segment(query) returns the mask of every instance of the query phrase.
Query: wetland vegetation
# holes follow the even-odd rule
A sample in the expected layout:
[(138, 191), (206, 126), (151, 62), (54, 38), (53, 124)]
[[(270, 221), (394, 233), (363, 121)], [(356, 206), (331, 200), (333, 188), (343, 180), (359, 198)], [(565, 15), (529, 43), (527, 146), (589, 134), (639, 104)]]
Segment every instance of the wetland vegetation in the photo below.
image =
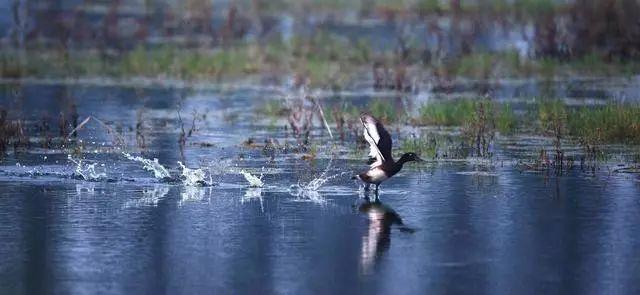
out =
[[(0, 216), (7, 216), (0, 235), (7, 238), (0, 247), (0, 293), (209, 293), (336, 293), (374, 293), (391, 290), (403, 293), (510, 293), (520, 287), (539, 293), (640, 293), (637, 265), (640, 168), (640, 3), (627, 0), (498, 0), (476, 1), (407, 0), (249, 0), (67, 1), (13, 0), (0, 7)], [(393, 157), (413, 151), (426, 161), (408, 164), (373, 195), (351, 178), (367, 168), (368, 144), (363, 135), (362, 113), (369, 113), (383, 123), (393, 139)]]

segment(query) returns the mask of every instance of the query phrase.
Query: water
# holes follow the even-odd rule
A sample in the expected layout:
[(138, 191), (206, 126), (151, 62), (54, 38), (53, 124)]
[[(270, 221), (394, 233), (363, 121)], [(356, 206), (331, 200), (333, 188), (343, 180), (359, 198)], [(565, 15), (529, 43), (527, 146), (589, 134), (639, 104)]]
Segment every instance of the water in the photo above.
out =
[[(12, 86), (3, 92), (0, 103), (36, 123), (45, 111), (54, 119), (72, 103), (76, 103), (80, 119), (92, 114), (122, 133), (128, 145), (120, 146), (100, 125), (90, 123), (78, 133), (84, 144), (81, 151), (36, 148), (4, 158), (0, 166), (0, 294), (74, 293), (229, 293), (377, 293), (408, 294), (441, 293), (533, 294), (556, 293), (634, 294), (640, 292), (640, 234), (640, 179), (635, 174), (611, 173), (606, 166), (592, 173), (576, 169), (562, 176), (519, 171), (514, 165), (513, 150), (505, 150), (510, 143), (495, 147), (500, 161), (439, 161), (406, 165), (401, 173), (382, 185), (378, 202), (350, 177), (368, 166), (363, 162), (367, 150), (351, 152), (340, 144), (319, 146), (315, 160), (306, 160), (293, 148), (267, 148), (263, 141), (295, 142), (279, 121), (254, 116), (257, 101), (279, 98), (277, 92), (241, 88), (193, 91), (173, 88), (136, 88), (105, 86)], [(183, 148), (179, 147), (180, 127), (176, 112), (178, 108), (188, 130), (194, 109), (205, 114)], [(311, 140), (316, 144), (329, 142), (329, 135), (319, 123)], [(139, 147), (135, 128), (141, 116), (144, 147)], [(244, 146), (242, 142), (253, 136), (257, 147)]]

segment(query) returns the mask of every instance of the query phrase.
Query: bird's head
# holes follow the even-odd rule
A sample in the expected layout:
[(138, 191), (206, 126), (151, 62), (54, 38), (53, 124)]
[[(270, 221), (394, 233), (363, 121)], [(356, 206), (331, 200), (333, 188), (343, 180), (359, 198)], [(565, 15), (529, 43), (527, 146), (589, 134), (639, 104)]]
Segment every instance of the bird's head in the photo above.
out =
[(412, 152), (407, 153), (403, 154), (399, 160), (399, 162), (403, 163), (413, 161), (419, 162), (423, 162), (425, 160), (423, 160), (416, 154)]

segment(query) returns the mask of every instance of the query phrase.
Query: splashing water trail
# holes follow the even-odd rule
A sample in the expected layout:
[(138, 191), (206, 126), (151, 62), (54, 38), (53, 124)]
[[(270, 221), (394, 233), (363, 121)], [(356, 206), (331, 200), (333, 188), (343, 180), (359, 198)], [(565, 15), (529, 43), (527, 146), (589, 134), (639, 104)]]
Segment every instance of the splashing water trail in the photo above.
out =
[(178, 203), (179, 206), (183, 206), (185, 204), (189, 202), (196, 202), (203, 201), (207, 197), (210, 199), (212, 191), (212, 187), (187, 186), (183, 186), (183, 190), (180, 194), (181, 197)]
[(73, 159), (71, 155), (68, 155), (68, 160), (72, 162), (76, 165), (75, 173), (81, 177), (86, 180), (94, 181), (103, 179), (107, 177), (106, 172), (97, 172), (96, 167), (97, 163), (88, 164), (84, 164), (82, 159)]
[(138, 162), (143, 164), (143, 169), (144, 169), (153, 173), (155, 178), (159, 179), (170, 178), (171, 176), (167, 169), (159, 163), (157, 157), (152, 160), (140, 157), (141, 156), (133, 156), (129, 153), (123, 152), (124, 157), (130, 160)]
[(321, 195), (319, 191), (320, 187), (330, 180), (331, 180), (340, 176), (351, 173), (352, 172), (344, 172), (338, 173), (334, 175), (328, 176), (327, 175), (328, 170), (325, 170), (321, 175), (315, 178), (307, 183), (299, 183), (291, 186), (289, 190), (290, 194), (302, 200), (308, 200), (313, 202), (322, 204), (326, 203), (326, 199)]
[(249, 183), (249, 186), (255, 188), (259, 188), (263, 187), (264, 184), (262, 180), (261, 180), (263, 176), (261, 173), (260, 177), (257, 177), (243, 170), (240, 171), (240, 172)]
[(264, 204), (262, 192), (262, 188), (250, 187), (246, 190), (245, 194), (241, 200), (241, 204), (242, 203), (248, 202), (255, 199), (259, 200), (260, 204), (261, 212), (265, 213), (264, 212)]
[(206, 173), (203, 169), (192, 169), (185, 166), (182, 162), (178, 161), (178, 164), (182, 170), (181, 175), (184, 184), (188, 186), (209, 186), (213, 185), (213, 181), (211, 175)]
[(124, 204), (123, 208), (136, 208), (140, 207), (147, 206), (157, 207), (161, 199), (165, 198), (169, 191), (169, 187), (165, 185), (155, 183), (153, 187), (147, 187), (143, 188), (142, 193), (142, 197), (129, 200)]

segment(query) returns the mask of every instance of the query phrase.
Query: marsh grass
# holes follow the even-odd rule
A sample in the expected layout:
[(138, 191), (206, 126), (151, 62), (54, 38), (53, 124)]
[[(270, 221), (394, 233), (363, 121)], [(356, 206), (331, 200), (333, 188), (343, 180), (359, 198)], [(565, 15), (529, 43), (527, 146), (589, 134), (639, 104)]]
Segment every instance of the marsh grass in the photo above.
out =
[(257, 113), (270, 118), (274, 118), (281, 117), (289, 115), (290, 111), (291, 111), (284, 100), (279, 99), (277, 100), (271, 99), (266, 101), (257, 108)]
[(513, 134), (518, 126), (518, 121), (515, 113), (510, 104), (508, 103), (494, 107), (497, 108), (495, 119), (495, 125), (497, 129), (501, 134), (508, 135)]
[(438, 149), (437, 141), (432, 137), (420, 137), (412, 136), (401, 141), (400, 148), (401, 152), (413, 152), (419, 155), (424, 158), (429, 158), (434, 159), (437, 157)]
[[(555, 151), (555, 163), (563, 163), (564, 157), (564, 153), (562, 149), (562, 140), (567, 134), (567, 129), (568, 113), (566, 107), (562, 101), (557, 100), (556, 100), (542, 102), (538, 107), (538, 116), (541, 130), (545, 136), (546, 135), (552, 138)], [(562, 170), (562, 166), (559, 166), (560, 170)]]
[(393, 123), (397, 123), (406, 117), (405, 111), (402, 107), (402, 102), (398, 99), (388, 99), (380, 98), (378, 99), (374, 99), (368, 106), (368, 112), (372, 114), (375, 117), (387, 124)]
[(609, 143), (636, 144), (640, 144), (640, 105), (609, 104), (605, 106), (587, 107), (583, 107), (570, 111), (567, 124), (571, 134), (579, 138), (584, 144), (591, 145), (597, 145)]
[(459, 137), (428, 132), (423, 132), (420, 134), (414, 134), (407, 138), (401, 139), (399, 146), (400, 152), (415, 152), (421, 157), (427, 159), (463, 159), (468, 157), (471, 150), (470, 146), (463, 141), (461, 141)]
[(475, 108), (473, 100), (469, 99), (464, 99), (458, 100), (431, 103), (421, 106), (419, 110), (419, 117), (414, 120), (416, 124), (425, 125), (450, 126), (461, 126), (463, 125), (472, 118)]

